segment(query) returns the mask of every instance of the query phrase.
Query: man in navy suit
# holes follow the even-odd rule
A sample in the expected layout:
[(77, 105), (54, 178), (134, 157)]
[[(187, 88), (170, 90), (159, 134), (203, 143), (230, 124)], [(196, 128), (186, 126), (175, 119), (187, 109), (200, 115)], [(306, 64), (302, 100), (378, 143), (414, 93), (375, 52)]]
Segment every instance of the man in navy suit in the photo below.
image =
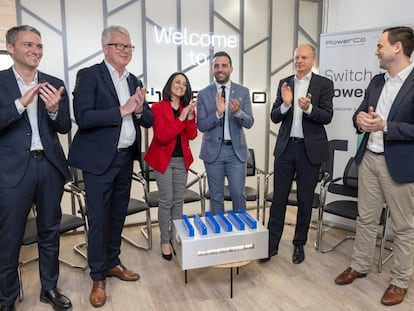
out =
[(249, 89), (231, 81), (230, 76), (233, 70), (231, 58), (226, 52), (216, 52), (213, 57), (213, 69), (215, 82), (200, 91), (197, 97), (197, 127), (203, 133), (201, 149), (199, 157), (204, 161), (208, 181), (208, 185), (211, 198), (210, 203), (210, 208), (213, 213), (224, 212), (224, 180), (227, 175), (233, 206), (233, 210), (237, 212), (239, 208), (245, 208), (246, 203), (245, 192), (245, 185), (246, 165), (248, 149), (243, 128), (252, 128), (254, 121)]
[(316, 74), (311, 71), (316, 61), (316, 53), (314, 47), (308, 44), (298, 46), (295, 52), (294, 59), (296, 74), (281, 80), (278, 87), (277, 96), (271, 111), (271, 120), (275, 123), (281, 123), (274, 151), (274, 195), (271, 207), (268, 225), (269, 233), (269, 256), (260, 261), (265, 262), (278, 253), (278, 247), (283, 232), (287, 202), (295, 174), (296, 174), (297, 194), (298, 203), (297, 218), (293, 242), (294, 248), (292, 258), (293, 263), (300, 264), (305, 258), (303, 246), (306, 244), (311, 217), (314, 192), (318, 179), (321, 164), (327, 161), (329, 156), (328, 141), (324, 125), (329, 124), (333, 116), (333, 105), (332, 101), (334, 90), (332, 81)]
[(56, 289), (59, 273), (59, 229), (61, 217), (61, 209), (60, 205), (65, 182), (71, 179), (63, 150), (59, 141), (58, 134), (67, 134), (71, 128), (68, 97), (62, 80), (36, 70), (43, 55), (43, 47), (40, 32), (31, 26), (24, 25), (10, 28), (6, 34), (6, 48), (13, 61), (13, 67), (0, 72), (0, 203), (0, 310), (15, 310), (14, 304), (19, 292), (18, 270), (19, 254), (28, 215), (33, 205), (35, 205), (37, 214), (36, 222), (38, 235), (39, 267), (41, 286), (40, 300), (59, 310), (69, 310), (72, 306), (70, 300)]
[(78, 128), (69, 152), (69, 162), (72, 167), (80, 168), (83, 172), (88, 210), (88, 263), (93, 284), (89, 302), (95, 307), (102, 307), (106, 303), (105, 278), (114, 276), (125, 281), (137, 281), (140, 275), (127, 269), (119, 260), (121, 237), (129, 201), (134, 159), (141, 160), (141, 126), (148, 128), (153, 125), (153, 116), (145, 99), (146, 90), (138, 79), (125, 68), (130, 62), (134, 48), (127, 30), (120, 26), (110, 26), (102, 32), (102, 47), (105, 58), (103, 62), (79, 71), (74, 91), (74, 112)]
[(365, 134), (355, 157), (355, 161), (359, 166), (358, 177), (358, 213), (356, 235), (351, 263), (349, 267), (335, 279), (335, 283), (339, 285), (351, 284), (356, 278), (365, 277), (370, 268), (375, 250), (378, 223), (385, 203), (389, 206), (390, 214), (394, 236), (394, 263), (391, 269), (391, 282), (381, 298), (381, 303), (385, 305), (394, 305), (402, 302), (406, 294), (410, 278), (413, 272), (414, 250), (414, 167), (411, 162), (414, 152), (414, 72), (410, 57), (414, 48), (414, 33), (410, 27), (392, 27), (384, 30), (379, 39), (375, 54), (379, 60), (380, 68), (387, 72), (375, 76), (370, 83), (365, 93), (364, 99), (354, 114), (353, 121), (358, 134)]

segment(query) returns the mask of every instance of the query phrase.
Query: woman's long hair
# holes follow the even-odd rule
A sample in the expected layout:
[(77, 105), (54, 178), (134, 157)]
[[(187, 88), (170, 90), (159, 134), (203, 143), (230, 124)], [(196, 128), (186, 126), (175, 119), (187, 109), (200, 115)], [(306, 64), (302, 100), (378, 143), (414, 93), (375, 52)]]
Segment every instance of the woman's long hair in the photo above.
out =
[(167, 100), (170, 101), (172, 100), (171, 95), (171, 86), (176, 76), (180, 75), (184, 76), (187, 86), (186, 84), (186, 89), (185, 93), (180, 99), (181, 103), (184, 107), (191, 103), (192, 97), (192, 91), (190, 83), (188, 78), (184, 73), (180, 72), (174, 72), (168, 79), (165, 86), (164, 87), (162, 92), (162, 96), (163, 100)]

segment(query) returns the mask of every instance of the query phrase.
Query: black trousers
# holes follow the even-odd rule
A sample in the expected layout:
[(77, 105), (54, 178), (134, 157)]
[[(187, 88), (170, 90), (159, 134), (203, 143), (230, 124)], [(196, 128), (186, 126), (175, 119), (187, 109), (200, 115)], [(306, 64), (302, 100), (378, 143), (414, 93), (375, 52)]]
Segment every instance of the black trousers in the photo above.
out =
[(48, 162), (45, 157), (37, 158), (31, 157), (25, 173), (19, 184), (13, 188), (0, 188), (0, 305), (13, 305), (19, 293), (18, 271), (19, 255), (27, 218), (33, 203), (36, 205), (37, 216), (36, 220), (38, 236), (39, 266), (41, 285), (42, 289), (47, 291), (56, 288), (59, 272), (59, 229), (61, 217), (61, 209), (60, 205), (63, 192), (64, 178), (55, 167)]
[(318, 180), (320, 165), (315, 165), (310, 162), (307, 156), (304, 142), (289, 141), (286, 150), (280, 158), (274, 160), (274, 194), (270, 212), (268, 225), (269, 233), (269, 253), (278, 249), (279, 243), (283, 233), (286, 210), (286, 206), (293, 180), (296, 175), (298, 207), (295, 231), (293, 242), (294, 245), (305, 245), (307, 241), (307, 237), (312, 213), (312, 205), (314, 193)]
[(89, 226), (88, 237), (88, 263), (90, 267), (90, 273), (92, 280), (96, 281), (105, 279), (106, 271), (121, 263), (119, 258), (121, 242), (121, 235), (123, 228), (129, 201), (132, 178), (133, 164), (133, 158), (131, 148), (116, 154), (111, 165), (105, 173), (101, 175), (95, 175), (87, 172), (83, 172), (85, 187), (88, 212), (88, 222)]

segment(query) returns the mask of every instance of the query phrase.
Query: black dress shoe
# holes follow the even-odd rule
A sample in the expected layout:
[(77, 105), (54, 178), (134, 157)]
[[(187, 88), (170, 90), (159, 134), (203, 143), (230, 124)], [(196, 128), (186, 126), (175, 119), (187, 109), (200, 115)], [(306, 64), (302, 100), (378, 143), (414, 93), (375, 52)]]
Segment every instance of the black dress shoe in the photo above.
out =
[(264, 263), (270, 261), (271, 257), (272, 257), (278, 254), (278, 249), (275, 249), (269, 252), (269, 256), (268, 257), (259, 259), (260, 264), (261, 263)]
[(162, 256), (165, 260), (170, 261), (172, 260), (173, 254), (172, 253), (168, 254), (166, 254), (162, 253)]
[(72, 306), (71, 302), (68, 297), (67, 297), (62, 294), (61, 294), (56, 288), (49, 291), (44, 291), (42, 290), (40, 294), (40, 301), (44, 303), (48, 303), (52, 305), (54, 310), (71, 310)]
[(295, 264), (299, 264), (303, 262), (305, 258), (305, 255), (303, 245), (294, 245), (294, 249), (292, 257), (292, 262)]
[(15, 305), (13, 304), (14, 305), (6, 306), (0, 305), (0, 311), (15, 311), (16, 309), (15, 310)]

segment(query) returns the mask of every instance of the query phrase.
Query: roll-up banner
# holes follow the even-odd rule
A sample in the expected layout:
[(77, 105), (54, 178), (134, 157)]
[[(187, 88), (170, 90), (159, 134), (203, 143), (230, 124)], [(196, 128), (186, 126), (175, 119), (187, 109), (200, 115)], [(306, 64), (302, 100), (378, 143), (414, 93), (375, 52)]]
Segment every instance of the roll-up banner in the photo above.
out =
[(368, 30), (328, 34), (322, 34), (320, 42), (320, 74), (327, 77), (333, 81), (334, 85), (334, 97), (333, 101), (334, 111), (333, 119), (327, 127), (328, 137), (333, 153), (333, 178), (341, 176), (346, 163), (349, 158), (355, 154), (358, 142), (358, 137), (353, 126), (352, 119), (353, 113), (363, 100), (365, 90), (373, 76), (380, 72), (377, 58), (374, 54), (382, 29), (372, 29)]
[(334, 115), (331, 123), (327, 126), (328, 138), (333, 151), (333, 178), (342, 176), (343, 170), (350, 156), (354, 156), (361, 137), (357, 135), (352, 123), (352, 117), (354, 112), (363, 100), (365, 90), (373, 76), (381, 72), (375, 52), (377, 48), (378, 39), (384, 28), (373, 29), (327, 34), (322, 34), (320, 42), (319, 70), (321, 75), (325, 76), (332, 80), (334, 84), (334, 97), (333, 101), (334, 109)]

